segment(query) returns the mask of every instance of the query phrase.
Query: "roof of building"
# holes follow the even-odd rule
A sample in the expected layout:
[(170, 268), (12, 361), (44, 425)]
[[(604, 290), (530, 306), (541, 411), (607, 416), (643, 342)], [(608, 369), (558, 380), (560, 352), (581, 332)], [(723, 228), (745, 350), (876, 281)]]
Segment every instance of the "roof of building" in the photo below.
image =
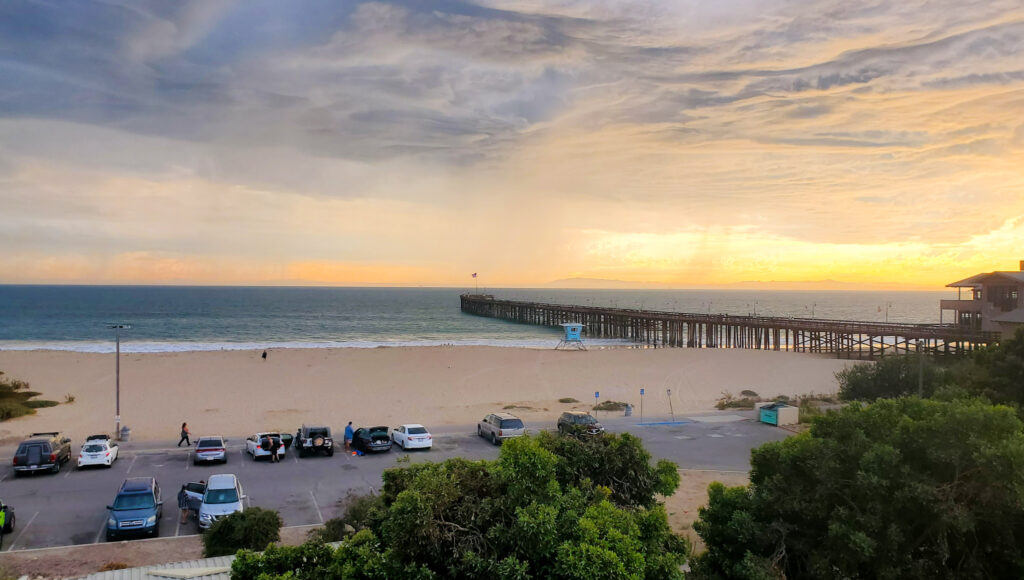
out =
[(991, 319), (993, 322), (1024, 324), (1024, 308), (1020, 308), (1007, 312)]
[(229, 580), (231, 564), (236, 556), (232, 555), (212, 558), (139, 567), (90, 574), (81, 578), (81, 580), (157, 580), (178, 579), (201, 580)]
[(973, 287), (981, 284), (991, 277), (1001, 277), (1019, 283), (1024, 283), (1024, 272), (1014, 271), (997, 271), (993, 272), (978, 274), (962, 280), (945, 285), (948, 287)]

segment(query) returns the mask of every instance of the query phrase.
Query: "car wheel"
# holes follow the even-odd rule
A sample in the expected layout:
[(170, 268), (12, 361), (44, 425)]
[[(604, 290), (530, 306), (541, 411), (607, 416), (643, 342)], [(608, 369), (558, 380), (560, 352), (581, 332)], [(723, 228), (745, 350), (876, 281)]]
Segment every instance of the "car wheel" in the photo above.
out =
[(3, 533), (11, 533), (14, 531), (16, 522), (16, 515), (12, 512), (7, 519), (3, 528)]
[(496, 435), (492, 432), (491, 435), (491, 440), (492, 444), (497, 445), (499, 444), (498, 439)]
[(106, 535), (106, 541), (110, 542), (115, 540), (115, 536), (109, 532), (107, 532)]
[(478, 435), (478, 436), (483, 437), (483, 435), (482, 428), (478, 425), (477, 431)]
[(61, 463), (58, 459), (58, 461), (56, 461), (53, 468), (52, 469), (53, 473), (59, 473), (61, 469)]
[(334, 454), (334, 449), (332, 448), (327, 450), (327, 455), (328, 457), (332, 457)]

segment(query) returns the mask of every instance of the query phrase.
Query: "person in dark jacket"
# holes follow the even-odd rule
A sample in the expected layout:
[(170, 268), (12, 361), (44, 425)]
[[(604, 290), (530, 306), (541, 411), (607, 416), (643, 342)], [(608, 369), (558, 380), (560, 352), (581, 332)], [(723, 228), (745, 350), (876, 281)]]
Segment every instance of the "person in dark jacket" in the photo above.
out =
[(183, 441), (186, 445), (191, 446), (191, 443), (189, 438), (190, 432), (186, 422), (183, 422), (181, 429), (181, 438), (176, 446), (180, 446)]

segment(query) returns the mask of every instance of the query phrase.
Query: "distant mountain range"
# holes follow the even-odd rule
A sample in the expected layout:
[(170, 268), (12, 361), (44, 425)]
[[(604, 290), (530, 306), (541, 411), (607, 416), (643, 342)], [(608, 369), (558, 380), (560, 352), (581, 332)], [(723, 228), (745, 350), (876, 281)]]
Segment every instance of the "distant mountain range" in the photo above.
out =
[(916, 291), (927, 290), (942, 290), (936, 287), (886, 283), (855, 283), (832, 280), (802, 281), (744, 281), (726, 284), (674, 283), (643, 281), (629, 281), (609, 279), (578, 277), (572, 277), (552, 281), (544, 284), (544, 288), (593, 289), (727, 289), (748, 290), (758, 289), (765, 290), (845, 290), (849, 291), (892, 290)]

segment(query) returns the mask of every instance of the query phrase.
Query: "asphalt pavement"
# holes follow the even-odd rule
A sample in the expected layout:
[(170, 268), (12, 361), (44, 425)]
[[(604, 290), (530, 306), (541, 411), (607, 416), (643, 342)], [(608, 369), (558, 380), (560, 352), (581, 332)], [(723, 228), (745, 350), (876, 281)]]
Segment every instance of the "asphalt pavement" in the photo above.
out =
[[(278, 465), (265, 460), (253, 461), (244, 451), (245, 436), (228, 437), (228, 463), (193, 466), (191, 449), (175, 448), (172, 442), (122, 442), (119, 458), (111, 468), (74, 469), (79, 442), (72, 441), (74, 457), (59, 474), (42, 473), (16, 477), (8, 466), (0, 476), (0, 498), (16, 510), (16, 530), (4, 538), (3, 551), (104, 542), (107, 508), (125, 477), (154, 476), (163, 490), (164, 510), (159, 528), (161, 537), (197, 534), (195, 523), (179, 524), (176, 495), (184, 483), (208, 479), (215, 473), (236, 473), (247, 497), (247, 505), (278, 510), (286, 526), (315, 525), (341, 514), (339, 503), (348, 493), (376, 493), (384, 470), (398, 465), (397, 460), (408, 455), (411, 462), (440, 461), (448, 458), (495, 459), (499, 449), (476, 435), (474, 425), (433, 430), (433, 449), (404, 452), (396, 446), (389, 452), (355, 457), (337, 450), (333, 457), (315, 456), (300, 459), (291, 449)], [(676, 418), (648, 417), (642, 425), (637, 417), (607, 417), (596, 414), (610, 432), (628, 431), (642, 438), (653, 457), (673, 460), (682, 469), (748, 471), (750, 450), (768, 441), (783, 439), (789, 432), (753, 421), (753, 412), (700, 413)], [(0, 449), (1, 458), (9, 467), (14, 447)], [(526, 423), (530, 431), (553, 428), (553, 423)]]

